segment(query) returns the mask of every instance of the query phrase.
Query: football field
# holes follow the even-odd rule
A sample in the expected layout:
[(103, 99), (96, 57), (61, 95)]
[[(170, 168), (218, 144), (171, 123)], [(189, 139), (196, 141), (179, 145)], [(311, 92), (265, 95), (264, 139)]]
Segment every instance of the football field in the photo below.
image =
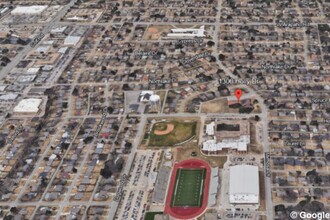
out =
[(203, 199), (204, 184), (206, 173), (206, 169), (185, 169), (181, 168), (177, 170), (175, 187), (173, 192), (171, 204), (172, 207), (181, 207), (185, 206), (190, 207), (201, 207)]

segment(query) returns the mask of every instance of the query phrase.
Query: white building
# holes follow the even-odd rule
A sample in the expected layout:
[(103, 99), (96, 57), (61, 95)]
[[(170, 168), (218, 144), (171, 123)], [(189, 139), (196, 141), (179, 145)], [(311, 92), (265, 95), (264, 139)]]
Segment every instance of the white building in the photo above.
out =
[(5, 13), (9, 10), (9, 7), (4, 7), (6, 8), (1, 8), (0, 11), (0, 15), (1, 15)]
[(41, 14), (44, 10), (46, 10), (48, 6), (44, 5), (37, 5), (33, 6), (18, 6), (13, 10), (12, 10), (11, 14), (14, 15), (37, 15)]
[(204, 142), (203, 141), (202, 150), (202, 151), (213, 152), (222, 151), (226, 149), (237, 150), (235, 151), (242, 152), (246, 152), (248, 147), (248, 144), (250, 144), (250, 136), (248, 135), (243, 135), (238, 138), (239, 139), (233, 138), (228, 138), (224, 139), (220, 142), (216, 143), (218, 142), (214, 139), (212, 140), (208, 140)]
[(36, 74), (40, 71), (40, 67), (32, 67), (28, 69), (26, 73), (29, 74)]
[(52, 35), (53, 34), (64, 34), (67, 28), (67, 26), (60, 26), (62, 27), (58, 27), (54, 28), (50, 31)]
[(67, 36), (64, 41), (64, 45), (67, 46), (76, 46), (80, 40), (82, 38), (78, 36)]
[(206, 131), (207, 135), (212, 136), (215, 134), (215, 130), (214, 132), (215, 126), (215, 122), (211, 122), (211, 123), (206, 125)]
[(8, 102), (15, 101), (17, 99), (18, 95), (19, 94), (12, 93), (8, 93), (6, 94), (0, 95), (0, 101), (10, 101)]
[(205, 26), (201, 26), (199, 29), (183, 28), (185, 29), (180, 28), (172, 29), (171, 30), (172, 33), (170, 33), (166, 36), (171, 37), (205, 37), (205, 33), (204, 35), (205, 30)]
[(69, 48), (67, 47), (61, 47), (58, 51), (59, 53), (64, 54), (68, 51)]
[(50, 51), (50, 46), (40, 46), (36, 48), (36, 51), (39, 53), (44, 53), (44, 54), (48, 53), (49, 49)]
[(171, 160), (173, 157), (171, 150), (166, 150), (165, 155), (165, 159), (167, 160)]
[(160, 111), (160, 96), (155, 94), (151, 96), (150, 97), (149, 102), (151, 106), (151, 110), (156, 111), (156, 112)]
[(27, 99), (23, 99), (15, 106), (14, 111), (16, 113), (38, 113), (40, 104), (41, 104), (42, 100), (43, 99), (37, 98), (29, 98)]
[(150, 97), (154, 95), (154, 92), (152, 91), (144, 90), (146, 91), (141, 91), (140, 96), (140, 102), (148, 102), (150, 101)]
[(237, 165), (235, 166), (231, 166), (229, 170), (230, 174), (229, 183), (229, 202), (234, 205), (259, 205), (259, 175), (257, 166), (247, 165)]
[(87, 21), (88, 19), (81, 17), (76, 16), (72, 17), (68, 17), (67, 20), (68, 20), (71, 21), (69, 20), (74, 21)]
[(217, 130), (219, 125), (224, 126), (232, 124), (233, 123), (224, 123), (220, 124), (213, 121), (206, 125), (206, 134), (214, 138), (212, 139), (208, 138), (208, 140), (204, 141), (202, 145), (202, 152), (206, 154), (217, 154), (224, 150), (232, 150), (236, 151), (240, 153), (245, 153), (248, 149), (248, 145), (250, 144), (249, 125), (248, 123), (243, 121), (238, 124), (239, 128), (238, 130), (227, 130), (219, 131)]

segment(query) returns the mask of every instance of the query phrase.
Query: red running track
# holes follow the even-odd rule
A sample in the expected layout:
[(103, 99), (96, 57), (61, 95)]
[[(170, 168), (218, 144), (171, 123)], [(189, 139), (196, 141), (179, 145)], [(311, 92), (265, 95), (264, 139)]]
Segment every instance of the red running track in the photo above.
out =
[[(164, 212), (177, 219), (181, 219), (186, 220), (195, 218), (203, 214), (207, 207), (208, 201), (210, 182), (211, 169), (209, 164), (205, 161), (197, 159), (188, 159), (175, 164), (172, 173), (168, 192), (165, 205), (165, 209)], [(206, 168), (206, 175), (203, 193), (203, 199), (202, 206), (200, 207), (171, 207), (171, 202), (173, 193), (175, 186), (177, 170), (180, 168)]]

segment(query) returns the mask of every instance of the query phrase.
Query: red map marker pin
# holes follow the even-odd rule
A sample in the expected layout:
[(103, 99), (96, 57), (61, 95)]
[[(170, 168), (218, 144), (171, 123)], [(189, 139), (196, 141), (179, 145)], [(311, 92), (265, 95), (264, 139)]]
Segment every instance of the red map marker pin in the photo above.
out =
[(243, 93), (242, 90), (238, 89), (236, 90), (235, 91), (235, 95), (239, 103), (240, 97), (241, 97)]

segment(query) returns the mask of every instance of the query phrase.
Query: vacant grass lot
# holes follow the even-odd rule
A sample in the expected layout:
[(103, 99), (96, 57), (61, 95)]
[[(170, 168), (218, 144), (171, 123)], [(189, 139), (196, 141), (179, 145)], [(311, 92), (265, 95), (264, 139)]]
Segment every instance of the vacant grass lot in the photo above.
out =
[(181, 207), (185, 206), (194, 207), (199, 207), (202, 205), (203, 197), (204, 182), (206, 174), (206, 169), (178, 169), (176, 177), (176, 182), (174, 191), (172, 196), (171, 207)]
[[(148, 145), (151, 146), (174, 146), (174, 145), (185, 141), (194, 136), (196, 133), (197, 122), (184, 122), (174, 121), (170, 121), (168, 122), (160, 122), (155, 124), (152, 129), (150, 136)], [(154, 130), (159, 130), (165, 127), (167, 127), (166, 124), (172, 124), (174, 125), (174, 129), (169, 133), (165, 135), (158, 135), (154, 134)]]
[(174, 160), (181, 161), (191, 158), (192, 158), (191, 153), (194, 152), (197, 154), (194, 158), (204, 160), (208, 162), (212, 167), (216, 167), (223, 168), (224, 165), (227, 160), (227, 156), (226, 155), (222, 156), (207, 156), (202, 154), (199, 147), (196, 143), (190, 142), (183, 147), (177, 147), (175, 152), (174, 150)]

